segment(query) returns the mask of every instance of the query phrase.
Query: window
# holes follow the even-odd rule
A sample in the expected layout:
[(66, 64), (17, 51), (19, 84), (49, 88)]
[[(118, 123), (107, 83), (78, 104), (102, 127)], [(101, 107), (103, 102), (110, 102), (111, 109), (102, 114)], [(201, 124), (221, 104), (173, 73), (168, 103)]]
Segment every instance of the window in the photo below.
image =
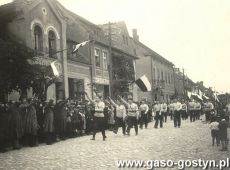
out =
[(54, 55), (56, 52), (56, 39), (55, 35), (53, 31), (49, 31), (48, 36), (48, 41), (49, 51), (49, 55), (50, 57), (54, 57)]
[(38, 51), (42, 51), (43, 49), (43, 42), (42, 31), (40, 27), (39, 26), (35, 26), (34, 29), (34, 34), (35, 48), (36, 53)]
[(165, 72), (165, 83), (168, 83), (167, 72)]
[(152, 77), (153, 75), (153, 80), (155, 80), (155, 76), (156, 72), (155, 74), (156, 70), (157, 69), (153, 68), (153, 73)]
[(98, 68), (99, 67), (101, 66), (100, 59), (100, 50), (99, 49), (95, 49), (95, 64)]
[(163, 80), (164, 79), (163, 70), (161, 73), (161, 80)]
[(103, 54), (103, 67), (106, 71), (108, 68), (108, 53), (104, 51)]
[(171, 82), (170, 77), (170, 73), (168, 73), (168, 79), (169, 85)]

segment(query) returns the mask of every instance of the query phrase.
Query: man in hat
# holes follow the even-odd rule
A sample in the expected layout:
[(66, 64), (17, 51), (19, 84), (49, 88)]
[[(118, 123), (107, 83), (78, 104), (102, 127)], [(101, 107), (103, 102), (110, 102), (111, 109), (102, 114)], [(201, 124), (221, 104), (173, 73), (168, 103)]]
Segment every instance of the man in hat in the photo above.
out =
[(118, 96), (121, 101), (127, 108), (128, 113), (127, 114), (127, 125), (128, 123), (127, 132), (128, 137), (130, 134), (130, 128), (131, 130), (132, 126), (134, 126), (136, 135), (138, 135), (138, 121), (139, 115), (138, 108), (137, 104), (133, 102), (133, 99), (130, 95), (128, 98), (128, 102), (127, 102), (122, 98), (119, 96)]
[(139, 108), (141, 116), (140, 114), (141, 118), (140, 116), (140, 129), (143, 129), (143, 124), (145, 124), (145, 128), (147, 128), (148, 124), (148, 114), (147, 114), (149, 110), (149, 106), (147, 105), (145, 100), (143, 99), (141, 102), (141, 104)]
[(105, 104), (102, 99), (102, 94), (98, 93), (96, 97), (95, 96), (95, 100), (92, 100), (86, 92), (85, 91), (86, 96), (89, 100), (94, 106), (95, 110), (94, 114), (94, 118), (93, 133), (93, 138), (90, 140), (95, 140), (95, 138), (97, 130), (101, 131), (102, 132), (103, 140), (104, 142), (106, 138), (105, 131), (105, 121), (106, 123), (104, 112)]

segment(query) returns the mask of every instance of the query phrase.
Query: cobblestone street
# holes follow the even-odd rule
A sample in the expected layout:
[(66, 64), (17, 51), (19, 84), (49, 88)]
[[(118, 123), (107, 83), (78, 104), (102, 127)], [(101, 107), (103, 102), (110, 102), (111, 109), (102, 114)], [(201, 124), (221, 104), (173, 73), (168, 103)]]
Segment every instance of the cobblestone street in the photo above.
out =
[(101, 134), (97, 134), (95, 142), (90, 140), (90, 136), (86, 136), (78, 138), (70, 139), (56, 143), (52, 145), (45, 145), (43, 144), (38, 147), (32, 148), (25, 148), (18, 150), (10, 151), (6, 153), (0, 154), (0, 169), (23, 169), (27, 170), (32, 169), (96, 169), (101, 170), (118, 169), (116, 165), (116, 160), (120, 159), (129, 160), (146, 160), (150, 159), (159, 160), (165, 160), (169, 159), (174, 161), (182, 159), (191, 160), (195, 159), (216, 160), (225, 159), (230, 155), (229, 151), (225, 152), (219, 151), (220, 147), (213, 147), (211, 144), (211, 138), (208, 124), (198, 121), (191, 123), (187, 120), (182, 122), (182, 128), (174, 128), (172, 120), (167, 122), (162, 129), (153, 129), (153, 123), (149, 123), (149, 128), (145, 130), (140, 130), (138, 136), (134, 136), (134, 129), (131, 129), (131, 137), (123, 136), (120, 129), (117, 135), (107, 131), (107, 141), (103, 142), (102, 139)]

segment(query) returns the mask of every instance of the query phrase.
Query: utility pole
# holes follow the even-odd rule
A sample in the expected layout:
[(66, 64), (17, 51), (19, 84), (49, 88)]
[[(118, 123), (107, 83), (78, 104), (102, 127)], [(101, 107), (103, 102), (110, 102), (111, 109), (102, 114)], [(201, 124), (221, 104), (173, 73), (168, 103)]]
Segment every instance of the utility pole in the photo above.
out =
[(183, 87), (184, 99), (185, 99), (186, 92), (185, 89), (185, 79), (184, 68), (182, 69), (183, 71)]
[(113, 88), (113, 73), (112, 68), (113, 70), (112, 59), (112, 39), (111, 28), (111, 24), (109, 21), (108, 25), (109, 27), (108, 31), (109, 39), (109, 95), (112, 99), (113, 97), (113, 93), (112, 88), (113, 90), (112, 86)]

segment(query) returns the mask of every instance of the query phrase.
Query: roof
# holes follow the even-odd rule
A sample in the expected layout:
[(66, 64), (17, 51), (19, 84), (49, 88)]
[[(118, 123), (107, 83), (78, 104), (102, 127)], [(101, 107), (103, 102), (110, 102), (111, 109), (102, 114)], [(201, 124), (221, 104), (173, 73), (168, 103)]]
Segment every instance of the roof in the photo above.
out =
[(165, 63), (166, 64), (171, 65), (169, 66), (174, 66), (174, 64), (165, 58), (163, 57), (159, 54), (150, 48), (143, 44), (143, 43), (132, 38), (134, 42), (138, 45), (139, 45), (144, 48), (149, 52), (145, 54), (153, 57), (153, 58), (160, 61)]
[(66, 17), (67, 23), (67, 40), (69, 40), (76, 41), (76, 42), (88, 40), (90, 37), (90, 39), (94, 39), (95, 41), (100, 43), (104, 45), (108, 45), (108, 40), (105, 38), (103, 30), (98, 26), (95, 24), (76, 14), (68, 10), (60, 3), (56, 0), (54, 0), (56, 5), (59, 9), (61, 9), (62, 14)]
[[(115, 50), (117, 50), (127, 54), (135, 58), (137, 58), (136, 54), (134, 52), (135, 46), (130, 36), (129, 35), (127, 27), (124, 21), (120, 21), (118, 22), (108, 23), (100, 25), (99, 25), (103, 30), (107, 36), (109, 35), (109, 23), (111, 26), (111, 30), (112, 48)], [(125, 45), (124, 41), (124, 38), (127, 38), (128, 41)], [(108, 40), (108, 36), (107, 38)]]

